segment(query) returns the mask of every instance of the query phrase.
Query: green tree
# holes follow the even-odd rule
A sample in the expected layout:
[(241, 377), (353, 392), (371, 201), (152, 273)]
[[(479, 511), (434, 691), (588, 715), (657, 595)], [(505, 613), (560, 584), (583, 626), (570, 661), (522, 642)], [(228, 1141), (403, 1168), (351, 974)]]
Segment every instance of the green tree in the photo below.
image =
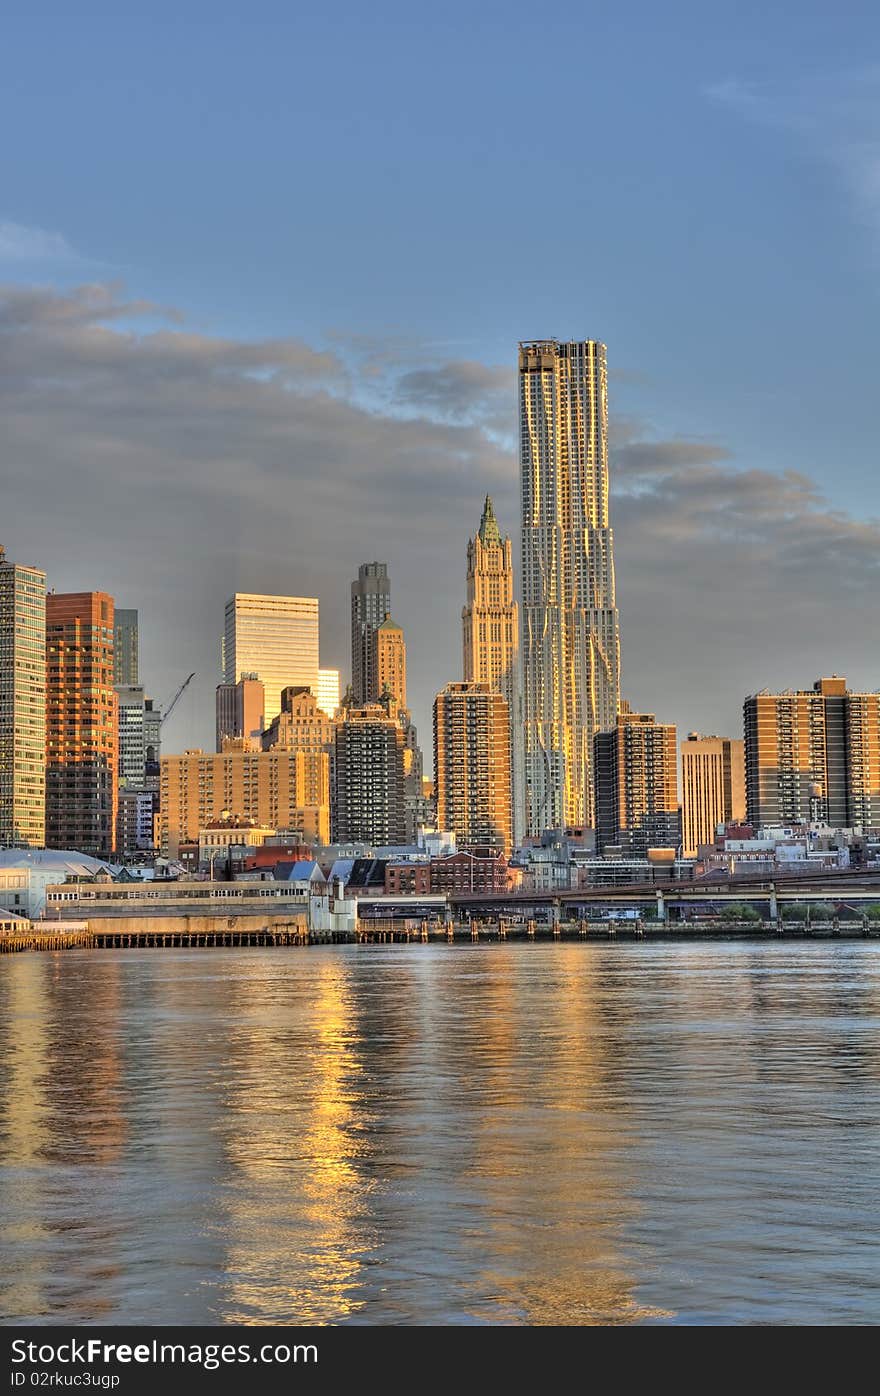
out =
[(808, 913), (807, 904), (798, 902), (784, 907), (783, 916), (785, 920), (800, 922), (806, 921)]
[(738, 902), (729, 904), (722, 910), (721, 916), (723, 920), (738, 923), (754, 923), (761, 919), (759, 911), (752, 904)]
[(866, 906), (865, 913), (868, 918), (873, 921), (880, 921), (880, 903), (876, 903)]

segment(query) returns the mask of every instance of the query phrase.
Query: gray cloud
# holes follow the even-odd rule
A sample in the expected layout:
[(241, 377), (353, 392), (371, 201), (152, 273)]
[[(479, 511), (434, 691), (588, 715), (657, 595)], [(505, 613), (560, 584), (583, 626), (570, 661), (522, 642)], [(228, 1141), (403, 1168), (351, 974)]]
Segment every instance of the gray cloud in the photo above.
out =
[[(170, 723), (169, 747), (210, 743), (217, 649), (225, 599), (234, 589), (320, 595), (323, 663), (347, 669), (349, 582), (359, 562), (380, 556), (391, 564), (393, 610), (407, 631), (411, 700), (427, 748), (432, 693), (460, 673), (460, 625), (466, 541), (478, 523), (483, 494), (491, 490), (502, 527), (515, 534), (518, 513), (517, 462), (497, 433), (497, 422), (514, 414), (515, 372), (460, 360), (444, 363), (411, 347), (398, 359), (371, 346), (368, 365), (339, 338), (327, 352), (295, 340), (249, 341), (201, 335), (166, 308), (127, 298), (121, 287), (101, 286), (69, 292), (14, 288), (0, 294), (0, 538), (12, 557), (40, 563), (59, 590), (101, 587), (142, 611), (143, 679), (161, 702), (192, 667), (200, 675)], [(831, 667), (873, 687), (880, 683), (874, 649), (865, 645), (865, 620), (877, 587), (880, 525), (831, 509), (817, 483), (796, 472), (773, 473), (739, 468), (723, 444), (682, 437), (656, 441), (640, 423), (619, 420), (614, 431), (613, 503), (626, 694), (636, 704), (690, 727), (737, 729), (742, 695), (767, 683), (803, 684)]]

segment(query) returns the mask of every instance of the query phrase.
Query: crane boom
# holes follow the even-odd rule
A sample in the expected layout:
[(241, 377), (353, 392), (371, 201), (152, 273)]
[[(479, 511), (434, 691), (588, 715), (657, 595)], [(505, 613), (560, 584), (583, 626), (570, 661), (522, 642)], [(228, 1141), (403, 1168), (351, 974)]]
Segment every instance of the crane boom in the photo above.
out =
[(189, 684), (195, 676), (195, 672), (193, 670), (180, 686), (162, 716), (160, 722), (160, 728), (166, 722), (178, 701)]

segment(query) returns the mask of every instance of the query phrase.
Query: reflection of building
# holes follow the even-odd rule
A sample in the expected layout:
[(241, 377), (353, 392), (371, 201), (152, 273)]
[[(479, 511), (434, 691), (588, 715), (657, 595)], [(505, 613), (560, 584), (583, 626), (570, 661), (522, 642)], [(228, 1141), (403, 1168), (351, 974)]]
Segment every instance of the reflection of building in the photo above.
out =
[(46, 840), (48, 847), (76, 849), (104, 857), (112, 853), (115, 840), (117, 773), (117, 702), (114, 690), (114, 598), (102, 592), (48, 595), (46, 603), (47, 679)]
[(454, 833), (461, 848), (493, 847), (509, 854), (511, 843), (510, 725), (507, 703), (501, 693), (492, 691), (488, 683), (451, 683), (436, 696), (434, 706), (434, 752), (438, 826)]
[(492, 690), (503, 695), (508, 707), (510, 723), (512, 834), (517, 846), (523, 838), (522, 796), (523, 788), (521, 699), (518, 677), (519, 626), (518, 607), (515, 600), (511, 544), (509, 536), (502, 541), (490, 498), (487, 494), (479, 529), (467, 547), (467, 587), (466, 604), (462, 611), (463, 641), (463, 676), (465, 683), (487, 683)]
[(318, 655), (319, 605), (317, 598), (310, 598), (236, 593), (226, 604), (223, 652), (224, 660), (224, 683), (235, 685), (244, 674), (257, 674), (264, 685), (265, 694), (264, 717), (267, 722), (280, 711), (280, 694), (287, 685), (304, 685), (316, 690), (319, 668)]
[(45, 838), (46, 683), (46, 574), (37, 569), (6, 562), (4, 549), (0, 546), (0, 845), (42, 846)]
[(386, 563), (373, 562), (360, 565), (357, 580), (351, 583), (352, 636), (352, 690), (356, 707), (377, 700), (380, 692), (376, 670), (375, 632), (390, 610), (390, 581)]
[(611, 529), (609, 525), (606, 346), (595, 341), (563, 343), (547, 340), (520, 344), (519, 356), (522, 511), (522, 632), (523, 710), (528, 833), (536, 835), (549, 828), (594, 824), (593, 741), (595, 734), (613, 728), (618, 710), (619, 646)]
[(281, 749), (257, 752), (235, 748), (231, 739), (221, 754), (207, 754), (197, 750), (161, 758), (160, 841), (163, 855), (176, 858), (181, 842), (195, 842), (200, 830), (227, 814), (252, 820), (255, 825), (299, 832), (306, 842), (329, 842), (329, 808), (324, 795), (329, 786), (329, 758), (326, 752), (288, 751)]
[(682, 840), (684, 857), (694, 857), (701, 846), (713, 843), (718, 825), (742, 821), (745, 816), (744, 748), (742, 740), (691, 733), (681, 745), (682, 802)]
[(379, 704), (371, 704), (358, 708), (347, 709), (335, 729), (335, 772), (334, 841), (340, 843), (360, 841), (382, 845), (404, 844), (406, 837), (404, 766), (404, 734), (400, 723)]
[(262, 732), (264, 727), (265, 697), (265, 687), (256, 673), (244, 673), (236, 683), (223, 683), (217, 686), (215, 703), (216, 711), (216, 750), (221, 753), (225, 738), (245, 739), (256, 749), (260, 749)]
[(320, 668), (318, 675), (316, 695), (319, 707), (330, 717), (334, 717), (340, 705), (341, 698), (340, 691), (340, 670)]
[(619, 846), (631, 853), (645, 854), (649, 848), (677, 849), (681, 840), (678, 809), (676, 730), (674, 725), (657, 723), (653, 714), (638, 714), (630, 711), (628, 704), (622, 704), (615, 729), (595, 736), (595, 765), (597, 832), (600, 853), (610, 846)]
[(762, 692), (745, 699), (744, 711), (747, 817), (753, 827), (798, 823), (820, 822), (836, 827), (880, 827), (880, 694), (848, 692), (845, 679), (834, 676), (817, 680), (812, 690), (773, 694)]

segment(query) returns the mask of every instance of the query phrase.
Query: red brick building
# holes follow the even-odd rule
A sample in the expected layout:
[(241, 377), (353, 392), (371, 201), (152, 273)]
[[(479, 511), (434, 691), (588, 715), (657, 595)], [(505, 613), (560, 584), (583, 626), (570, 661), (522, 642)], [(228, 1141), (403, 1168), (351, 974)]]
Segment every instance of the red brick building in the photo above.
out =
[(465, 851), (430, 860), (430, 893), (463, 893), (472, 891), (479, 893), (505, 893), (508, 889), (508, 870), (507, 859), (501, 854), (476, 854)]
[(399, 863), (388, 862), (385, 871), (385, 892), (389, 895), (414, 894), (428, 894), (431, 889), (431, 869), (428, 863), (403, 862)]

